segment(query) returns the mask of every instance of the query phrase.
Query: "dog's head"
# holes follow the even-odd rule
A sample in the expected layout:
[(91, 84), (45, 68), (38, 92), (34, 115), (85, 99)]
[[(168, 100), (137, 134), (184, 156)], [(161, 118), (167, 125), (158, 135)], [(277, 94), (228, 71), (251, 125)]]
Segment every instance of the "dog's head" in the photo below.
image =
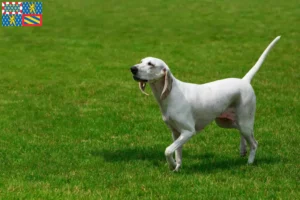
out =
[(133, 79), (139, 82), (139, 86), (141, 90), (144, 94), (148, 95), (148, 94), (144, 92), (145, 87), (147, 82), (151, 83), (161, 79), (164, 78), (165, 80), (163, 92), (162, 91), (161, 97), (162, 99), (166, 97), (166, 95), (170, 92), (171, 88), (171, 84), (168, 83), (171, 81), (169, 77), (170, 73), (169, 68), (165, 62), (160, 59), (151, 57), (147, 57), (143, 59), (142, 58), (141, 63), (137, 64), (130, 68), (131, 71), (133, 75)]
[(151, 82), (159, 79), (163, 77), (165, 73), (165, 72), (168, 68), (168, 67), (165, 62), (159, 59), (151, 57), (147, 57), (143, 59), (142, 58), (141, 63), (137, 64), (130, 68), (133, 75), (134, 80), (141, 82)]

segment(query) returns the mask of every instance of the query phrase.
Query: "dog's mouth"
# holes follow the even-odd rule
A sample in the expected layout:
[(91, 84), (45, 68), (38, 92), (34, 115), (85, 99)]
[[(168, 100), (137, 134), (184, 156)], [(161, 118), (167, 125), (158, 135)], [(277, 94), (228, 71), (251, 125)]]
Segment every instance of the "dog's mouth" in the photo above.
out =
[(148, 80), (142, 79), (134, 75), (133, 74), (133, 79), (136, 81), (145, 83), (149, 81)]
[(146, 86), (146, 84), (148, 81), (148, 80), (137, 78), (139, 77), (133, 76), (133, 78), (134, 80), (139, 82), (139, 87), (142, 93), (148, 96), (150, 94), (148, 94), (144, 91)]

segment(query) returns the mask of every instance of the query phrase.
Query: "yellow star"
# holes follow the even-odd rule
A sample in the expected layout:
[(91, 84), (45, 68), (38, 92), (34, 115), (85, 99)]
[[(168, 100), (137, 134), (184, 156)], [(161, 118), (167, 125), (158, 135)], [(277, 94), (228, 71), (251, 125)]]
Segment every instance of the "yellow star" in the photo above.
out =
[(15, 16), (14, 15), (10, 16), (9, 22), (10, 20), (10, 25), (14, 24), (15, 27), (16, 25), (15, 20)]
[(34, 12), (33, 13), (35, 14), (36, 13), (35, 10), (35, 4), (33, 2), (30, 6), (30, 13)]

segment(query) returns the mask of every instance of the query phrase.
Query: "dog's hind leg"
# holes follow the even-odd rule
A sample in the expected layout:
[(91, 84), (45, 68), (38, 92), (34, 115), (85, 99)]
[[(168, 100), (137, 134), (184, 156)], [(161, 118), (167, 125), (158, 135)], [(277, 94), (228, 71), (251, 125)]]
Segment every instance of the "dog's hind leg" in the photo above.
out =
[(256, 106), (256, 99), (254, 91), (251, 85), (246, 85), (244, 89), (241, 91), (241, 95), (239, 100), (238, 101), (238, 105), (236, 105), (237, 123), (237, 128), (240, 132), (241, 136), (241, 140), (240, 149), (241, 156), (244, 156), (246, 154), (246, 150), (245, 139), (248, 144), (249, 144), (250, 148), (250, 150), (248, 160), (248, 164), (252, 164), (254, 162), (256, 151), (258, 146), (257, 142), (254, 138), (254, 125)]
[(241, 133), (240, 146), (240, 154), (242, 157), (246, 156), (247, 152), (247, 148), (246, 150), (247, 146), (247, 143), (245, 138)]
[(250, 128), (241, 127), (240, 132), (241, 130), (241, 133), (249, 145), (250, 147), (250, 151), (248, 159), (248, 164), (252, 164), (254, 161), (256, 152), (258, 145), (258, 144), (254, 137), (253, 130), (249, 129)]
[(258, 144), (254, 137), (254, 120), (255, 104), (249, 105), (245, 106), (241, 107), (243, 108), (237, 109), (239, 110), (238, 121), (237, 120), (238, 130), (239, 130), (241, 135), (241, 139), (240, 152), (242, 156), (246, 154), (246, 147), (245, 142), (246, 140), (250, 147), (250, 150), (248, 160), (248, 164), (252, 164), (254, 161), (256, 152), (258, 145)]

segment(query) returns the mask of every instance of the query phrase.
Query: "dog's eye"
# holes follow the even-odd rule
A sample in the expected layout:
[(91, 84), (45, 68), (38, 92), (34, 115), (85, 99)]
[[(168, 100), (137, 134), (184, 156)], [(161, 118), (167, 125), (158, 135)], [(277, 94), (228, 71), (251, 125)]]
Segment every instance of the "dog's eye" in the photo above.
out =
[(148, 62), (148, 66), (149, 65), (152, 67), (154, 67), (154, 64), (150, 62)]

